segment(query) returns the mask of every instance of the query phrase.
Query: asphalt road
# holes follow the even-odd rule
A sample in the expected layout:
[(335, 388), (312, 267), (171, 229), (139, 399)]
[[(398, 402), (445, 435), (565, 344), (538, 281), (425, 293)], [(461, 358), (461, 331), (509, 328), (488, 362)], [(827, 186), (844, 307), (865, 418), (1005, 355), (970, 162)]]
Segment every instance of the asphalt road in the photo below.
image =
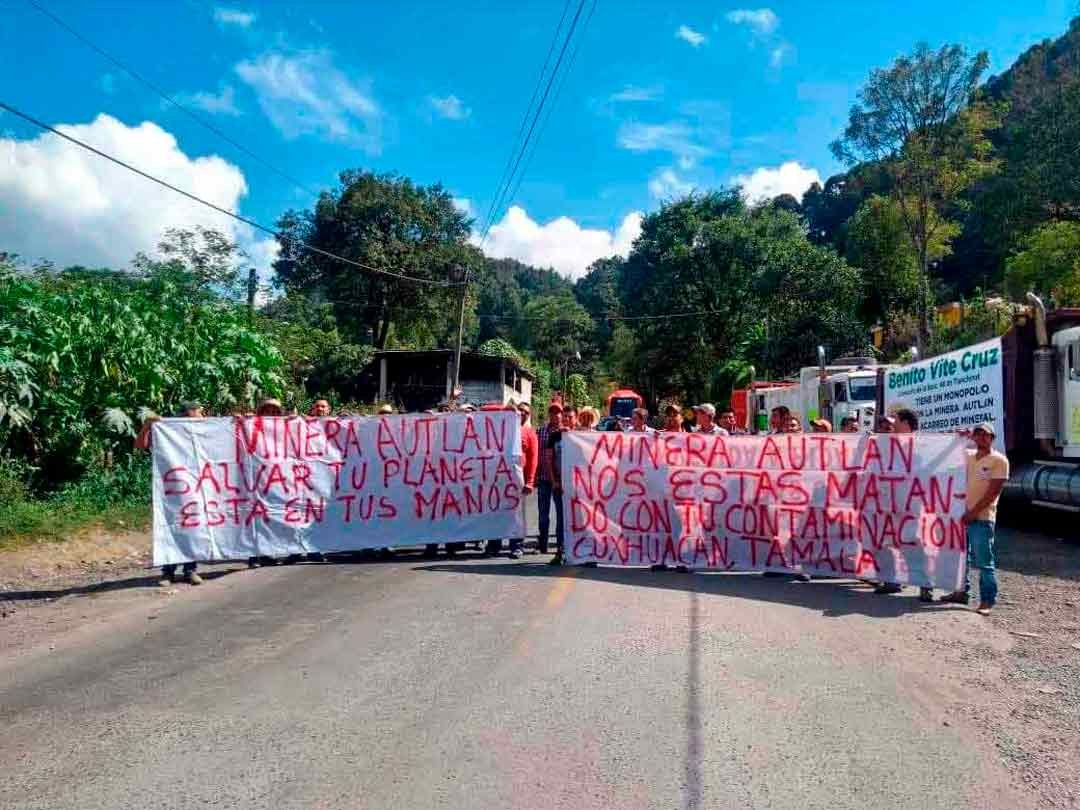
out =
[(936, 667), (927, 635), (981, 632), (974, 613), (919, 604), (914, 597), (873, 597), (863, 585), (817, 581), (805, 584), (744, 575), (687, 575), (607, 569), (553, 569), (534, 556), (518, 562), (472, 558), (429, 561), (412, 556), (385, 563), (316, 564), (234, 573), (166, 598), (141, 600), (115, 622), (54, 649), (0, 663), (0, 807), (7, 808), (451, 808), (731, 808), (1024, 807), (992, 751), (980, 748), (946, 707), (967, 700)]

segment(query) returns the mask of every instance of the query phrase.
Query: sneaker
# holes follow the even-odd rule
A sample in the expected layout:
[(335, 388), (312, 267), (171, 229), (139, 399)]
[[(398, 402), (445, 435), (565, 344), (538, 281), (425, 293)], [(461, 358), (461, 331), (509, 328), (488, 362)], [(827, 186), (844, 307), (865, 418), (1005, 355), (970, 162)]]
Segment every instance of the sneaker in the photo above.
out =
[(932, 589), (928, 588), (920, 588), (919, 595), (919, 601), (927, 603), (933, 603), (933, 593)]
[(514, 550), (509, 553), (509, 558), (514, 560), (521, 559), (523, 555), (522, 551), (518, 550)]
[(185, 575), (185, 581), (189, 584), (195, 586), (200, 585), (204, 582), (202, 578), (196, 571), (191, 571)]
[(902, 586), (895, 583), (883, 583), (874, 588), (873, 593), (880, 595), (896, 594), (902, 592)]
[(170, 576), (162, 576), (158, 583), (159, 587), (169, 587), (174, 584), (174, 579)]
[(967, 605), (969, 602), (969, 598), (967, 594), (962, 591), (957, 591), (943, 596), (938, 600), (943, 603)]
[(976, 609), (977, 613), (982, 616), (989, 616), (993, 607), (986, 603), (980, 603)]

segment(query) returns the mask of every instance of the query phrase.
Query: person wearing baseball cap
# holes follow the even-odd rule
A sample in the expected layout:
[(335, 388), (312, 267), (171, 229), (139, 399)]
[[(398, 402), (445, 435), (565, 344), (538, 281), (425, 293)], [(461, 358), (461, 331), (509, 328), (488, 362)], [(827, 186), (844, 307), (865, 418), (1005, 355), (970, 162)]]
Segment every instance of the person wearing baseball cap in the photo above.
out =
[(727, 431), (715, 423), (716, 409), (712, 403), (702, 403), (693, 407), (696, 423), (694, 432), (709, 435), (729, 435)]
[(966, 510), (961, 520), (966, 524), (968, 560), (965, 576), (964, 590), (955, 592), (941, 599), (942, 602), (967, 604), (969, 600), (971, 569), (978, 569), (980, 601), (976, 611), (981, 615), (989, 615), (996, 602), (998, 594), (994, 548), (997, 505), (1004, 486), (1009, 476), (1009, 462), (1006, 456), (992, 448), (996, 432), (992, 423), (984, 422), (977, 425), (969, 432), (961, 432), (975, 444), (975, 450), (969, 450), (967, 459)]

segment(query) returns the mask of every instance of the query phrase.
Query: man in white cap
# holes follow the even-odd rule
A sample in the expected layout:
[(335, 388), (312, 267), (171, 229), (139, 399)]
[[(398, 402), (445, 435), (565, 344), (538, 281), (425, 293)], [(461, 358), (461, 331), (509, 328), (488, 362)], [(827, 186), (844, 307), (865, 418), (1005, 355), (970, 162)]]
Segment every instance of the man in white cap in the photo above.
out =
[(711, 403), (703, 403), (693, 407), (696, 424), (693, 432), (710, 435), (729, 435), (727, 430), (721, 427), (715, 422), (716, 412), (715, 406)]
[(969, 599), (971, 569), (979, 569), (980, 600), (977, 611), (980, 615), (989, 615), (996, 601), (998, 592), (994, 550), (996, 511), (1001, 492), (1009, 476), (1009, 460), (993, 448), (995, 429), (992, 423), (985, 422), (978, 425), (969, 433), (963, 433), (975, 443), (975, 451), (968, 451), (966, 494), (966, 510), (962, 518), (966, 525), (968, 564), (965, 574), (965, 588), (942, 598), (943, 602), (967, 604)]

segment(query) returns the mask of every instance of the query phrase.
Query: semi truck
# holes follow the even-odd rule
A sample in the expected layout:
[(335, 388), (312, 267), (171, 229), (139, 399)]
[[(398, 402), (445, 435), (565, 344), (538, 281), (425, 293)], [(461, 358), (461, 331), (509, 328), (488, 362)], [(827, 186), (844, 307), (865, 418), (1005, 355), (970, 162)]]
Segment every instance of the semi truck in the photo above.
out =
[[(1030, 306), (1017, 310), (1011, 327), (1001, 338), (1002, 415), (1004, 424), (1003, 448), (1010, 460), (1011, 475), (1004, 491), (1004, 497), (1037, 506), (1080, 513), (1080, 308), (1066, 308), (1048, 312), (1040, 298), (1029, 292), (1027, 299)], [(878, 383), (878, 404), (884, 408), (887, 379), (883, 374)]]
[(756, 384), (733, 394), (733, 401), (744, 397), (752, 402), (753, 423), (747, 427), (755, 432), (766, 432), (769, 428), (768, 421), (770, 412), (777, 406), (785, 406), (803, 422), (804, 430), (810, 430), (810, 421), (820, 418), (828, 419), (838, 431), (841, 420), (854, 416), (861, 431), (868, 431), (874, 428), (877, 409), (878, 370), (887, 367), (878, 365), (872, 357), (841, 357), (826, 365), (823, 347), (818, 347), (819, 365), (801, 368), (798, 379), (762, 387)]

